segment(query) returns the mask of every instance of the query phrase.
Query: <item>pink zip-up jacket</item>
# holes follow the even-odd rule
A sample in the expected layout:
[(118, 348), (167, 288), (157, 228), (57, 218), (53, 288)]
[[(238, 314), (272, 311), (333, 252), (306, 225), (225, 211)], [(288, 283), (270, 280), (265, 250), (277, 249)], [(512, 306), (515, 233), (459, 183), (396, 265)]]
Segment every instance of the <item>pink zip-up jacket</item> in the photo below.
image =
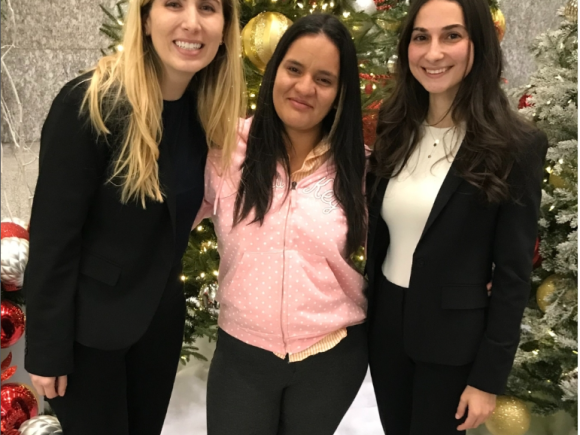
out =
[(205, 199), (196, 219), (196, 224), (204, 218), (211, 217), (217, 234), (220, 259), (217, 299), (220, 303), (219, 326), (229, 334), (248, 344), (281, 354), (299, 352), (311, 346), (330, 333), (345, 327), (362, 323), (365, 319), (367, 303), (363, 292), (365, 284), (364, 278), (350, 265), (346, 255), (346, 217), (333, 195), (334, 167), (330, 158), (310, 175), (293, 185), (289, 195), (285, 198), (287, 180), (283, 168), (279, 164), (272, 206), (262, 225), (245, 221), (233, 227), (233, 213), (251, 119), (244, 121), (229, 171), (222, 176), (220, 151), (209, 151), (205, 173)]

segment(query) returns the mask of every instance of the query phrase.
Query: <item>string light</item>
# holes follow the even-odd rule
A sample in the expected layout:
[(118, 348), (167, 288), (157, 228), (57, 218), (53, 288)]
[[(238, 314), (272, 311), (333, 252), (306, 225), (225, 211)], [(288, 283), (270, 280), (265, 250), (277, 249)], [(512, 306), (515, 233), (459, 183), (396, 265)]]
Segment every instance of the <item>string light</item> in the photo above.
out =
[(200, 275), (201, 278), (205, 278), (205, 274), (203, 271)]
[(547, 172), (551, 174), (552, 173), (552, 169), (549, 165), (546, 169), (546, 173)]
[(219, 272), (217, 271), (213, 271), (213, 274), (216, 276), (218, 276)]
[(199, 225), (197, 228), (197, 230), (201, 232), (202, 230), (203, 232), (203, 226)]
[(539, 353), (539, 351), (537, 350), (535, 350), (531, 352), (533, 353), (533, 354), (537, 356)]
[(250, 96), (251, 98), (255, 98), (255, 94), (253, 93), (251, 93)]
[(304, 5), (301, 3), (297, 3), (297, 6), (301, 9), (303, 9)]
[(561, 164), (565, 163), (564, 162), (563, 158), (562, 160), (561, 158), (558, 162)]
[(187, 277), (185, 275), (181, 275), (181, 279), (182, 281), (186, 281)]
[(123, 26), (123, 22), (121, 20), (117, 20), (117, 23), (121, 26)]
[(348, 18), (350, 16), (350, 12), (346, 11), (344, 13), (343, 11), (343, 16), (344, 18)]
[(123, 51), (124, 49), (123, 45), (120, 44), (116, 46), (117, 51)]
[(555, 207), (555, 205), (552, 205), (549, 210), (550, 211), (552, 211)]
[(252, 110), (255, 110), (257, 106), (255, 105), (257, 104), (253, 104), (250, 106)]

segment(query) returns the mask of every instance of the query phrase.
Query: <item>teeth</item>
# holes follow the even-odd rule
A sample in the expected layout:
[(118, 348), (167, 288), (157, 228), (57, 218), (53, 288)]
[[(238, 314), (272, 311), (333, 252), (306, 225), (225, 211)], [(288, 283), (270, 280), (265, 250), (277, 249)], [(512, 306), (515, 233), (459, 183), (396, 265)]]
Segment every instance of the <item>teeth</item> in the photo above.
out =
[(201, 48), (201, 44), (199, 43), (189, 43), (181, 41), (177, 41), (175, 42), (177, 46), (183, 49), (190, 50), (196, 50)]
[(426, 69), (426, 71), (430, 74), (437, 74), (445, 72), (448, 69), (446, 68), (441, 68), (443, 69), (432, 70)]

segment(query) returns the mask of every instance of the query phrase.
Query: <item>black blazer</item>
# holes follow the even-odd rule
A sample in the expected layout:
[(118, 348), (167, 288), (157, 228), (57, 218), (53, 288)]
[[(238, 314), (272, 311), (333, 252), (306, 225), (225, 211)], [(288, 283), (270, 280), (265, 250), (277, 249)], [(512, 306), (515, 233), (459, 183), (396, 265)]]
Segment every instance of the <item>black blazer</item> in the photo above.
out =
[[(515, 164), (508, 178), (512, 191), (512, 200), (499, 204), (491, 204), (485, 201), (479, 189), (458, 176), (453, 163), (440, 189), (414, 254), (409, 288), (406, 294), (404, 313), (404, 346), (408, 356), (418, 361), (456, 366), (473, 363), (468, 384), (484, 391), (500, 395), (504, 390), (519, 341), (520, 325), (524, 309), (529, 299), (533, 251), (536, 238), (544, 160), (547, 148), (547, 140), (544, 134), (538, 134)], [(369, 232), (367, 244), (367, 262), (369, 309), (370, 316), (380, 316), (381, 312), (374, 312), (374, 295), (382, 274), (381, 268), (389, 245), (389, 229), (380, 214), (388, 179), (380, 179), (376, 190), (369, 200)], [(375, 177), (371, 173), (367, 178), (367, 192), (373, 192)], [(486, 283), (493, 281), (491, 296), (487, 294)], [(461, 158), (461, 147), (456, 158)]]
[(165, 199), (163, 203), (148, 200), (145, 209), (137, 201), (121, 204), (119, 187), (106, 182), (109, 177), (114, 154), (122, 136), (120, 128), (112, 134), (109, 143), (98, 137), (86, 116), (80, 117), (79, 112), (86, 87), (82, 76), (66, 84), (53, 103), (42, 130), (39, 163), (39, 173), (31, 214), (29, 259), (24, 279), (23, 289), (26, 298), (27, 312), (25, 367), (30, 373), (46, 376), (66, 375), (74, 370), (73, 345), (75, 340), (86, 346), (106, 350), (120, 349), (131, 345), (145, 332), (166, 286), (175, 259), (175, 197), (172, 187), (173, 180), (171, 164), (166, 152), (161, 151), (158, 163), (160, 181)]

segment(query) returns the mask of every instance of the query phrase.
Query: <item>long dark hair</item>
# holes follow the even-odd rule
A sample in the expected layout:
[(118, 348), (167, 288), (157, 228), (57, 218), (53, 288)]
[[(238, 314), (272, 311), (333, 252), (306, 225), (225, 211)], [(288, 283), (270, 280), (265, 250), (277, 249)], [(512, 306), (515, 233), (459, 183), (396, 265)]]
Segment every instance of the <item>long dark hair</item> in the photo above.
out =
[[(507, 179), (514, 161), (524, 143), (529, 140), (535, 129), (512, 109), (507, 98), (500, 85), (503, 65), (502, 53), (489, 8), (485, 0), (453, 0), (462, 8), (467, 31), (473, 46), (473, 65), (471, 70), (463, 79), (450, 109), (450, 113), (455, 124), (463, 123), (466, 128), (465, 137), (454, 165), (461, 177), (481, 189), (489, 202), (498, 202), (509, 198), (510, 194)], [(421, 126), (427, 116), (429, 105), (429, 94), (410, 72), (408, 50), (417, 13), (428, 0), (413, 0), (410, 6), (398, 46), (398, 60), (396, 72), (397, 82), (393, 93), (380, 110), (377, 129), (377, 137), (370, 161), (371, 170), (379, 177), (389, 178), (397, 175), (412, 154), (421, 138)]]
[[(340, 54), (340, 66), (337, 107), (331, 109), (322, 122), (322, 130), (327, 134), (333, 131), (329, 138), (331, 157), (336, 168), (336, 174), (333, 185), (335, 197), (344, 211), (347, 219), (347, 254), (351, 254), (362, 244), (366, 231), (366, 219), (363, 186), (365, 159), (357, 56), (355, 46), (347, 29), (336, 17), (326, 14), (313, 14), (297, 20), (285, 33), (279, 42), (266, 69), (259, 94), (257, 107), (248, 137), (246, 157), (242, 165), (242, 176), (236, 200), (234, 214), (234, 224), (238, 224), (254, 210), (254, 218), (251, 223), (262, 223), (272, 204), (277, 163), (281, 162), (289, 179), (290, 163), (286, 147), (287, 139), (284, 125), (276, 112), (273, 102), (273, 88), (278, 68), (292, 43), (302, 36), (323, 34), (335, 44)], [(290, 183), (286, 183), (289, 193)]]

